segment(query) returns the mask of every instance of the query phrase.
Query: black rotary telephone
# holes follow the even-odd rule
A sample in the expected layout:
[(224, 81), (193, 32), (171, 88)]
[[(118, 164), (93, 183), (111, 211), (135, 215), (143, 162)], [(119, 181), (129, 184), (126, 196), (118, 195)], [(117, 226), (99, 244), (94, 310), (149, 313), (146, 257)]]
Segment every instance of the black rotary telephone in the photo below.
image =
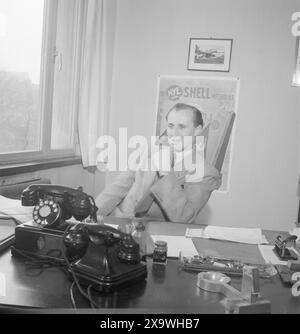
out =
[(92, 197), (84, 193), (81, 187), (74, 189), (67, 187), (58, 185), (38, 184), (32, 184), (23, 191), (21, 198), (21, 202), (23, 206), (35, 206), (33, 213), (33, 218), (34, 222), (44, 227), (54, 226), (59, 224), (61, 221), (69, 219), (73, 216), (76, 220), (81, 221), (85, 219), (89, 216), (94, 223), (97, 219), (96, 216), (97, 208)]
[(87, 248), (82, 256), (71, 263), (70, 271), (74, 274), (81, 283), (88, 286), (91, 285), (95, 289), (99, 291), (109, 292), (110, 290), (122, 287), (130, 283), (139, 281), (145, 279), (147, 275), (147, 268), (145, 264), (141, 263), (141, 259), (139, 249), (139, 245), (135, 242), (130, 234), (127, 234), (108, 226), (97, 224), (83, 224), (74, 227), (71, 233), (66, 236), (65, 241), (66, 249), (70, 250), (74, 249), (74, 240), (77, 246), (76, 239), (83, 240), (88, 238)]
[[(140, 263), (139, 246), (130, 235), (105, 225), (97, 223), (97, 208), (94, 199), (82, 191), (82, 188), (74, 189), (57, 185), (33, 184), (24, 190), (21, 197), (22, 206), (33, 206), (33, 221), (19, 225), (15, 228), (15, 239), (11, 255), (16, 256), (35, 258), (47, 262), (51, 261), (55, 263), (66, 264), (72, 277), (76, 276), (79, 282), (89, 285), (100, 291), (109, 291), (135, 281), (143, 279), (147, 276), (146, 264)], [(76, 218), (77, 222), (67, 221), (72, 217)], [(81, 222), (89, 217), (88, 222)]]

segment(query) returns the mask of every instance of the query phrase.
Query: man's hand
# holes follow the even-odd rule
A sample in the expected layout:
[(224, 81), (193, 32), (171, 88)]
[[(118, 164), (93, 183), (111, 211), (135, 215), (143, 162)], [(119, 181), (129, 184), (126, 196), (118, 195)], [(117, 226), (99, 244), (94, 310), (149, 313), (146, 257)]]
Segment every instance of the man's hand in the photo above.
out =
[(150, 188), (149, 188), (144, 195), (137, 204), (134, 209), (135, 218), (136, 217), (142, 217), (146, 215), (152, 204), (154, 199), (150, 190)]

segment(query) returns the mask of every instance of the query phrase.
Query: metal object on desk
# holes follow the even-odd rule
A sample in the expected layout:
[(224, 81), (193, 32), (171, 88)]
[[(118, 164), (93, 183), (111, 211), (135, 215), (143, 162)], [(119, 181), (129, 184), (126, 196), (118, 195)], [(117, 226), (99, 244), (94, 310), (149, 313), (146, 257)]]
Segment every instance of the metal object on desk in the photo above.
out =
[(197, 286), (206, 291), (224, 294), (225, 298), (224, 302), (226, 313), (271, 313), (271, 304), (268, 300), (263, 300), (260, 294), (259, 287), (259, 273), (257, 268), (248, 266), (243, 267), (243, 276), (241, 292), (228, 284), (230, 282), (230, 278), (224, 274), (217, 272), (203, 272), (198, 274)]
[(228, 286), (231, 290), (232, 287), (228, 285), (231, 279), (227, 276), (226, 275), (219, 272), (202, 272), (198, 274), (197, 282), (197, 286), (201, 289), (209, 292), (220, 293), (227, 295), (227, 291)]
[(237, 261), (225, 258), (220, 258), (208, 256), (202, 256), (200, 255), (192, 257), (185, 257), (180, 254), (180, 260), (182, 264), (182, 269), (189, 271), (201, 272), (204, 271), (216, 271), (232, 276), (242, 276), (243, 270), (243, 264)]
[(281, 260), (297, 260), (298, 258), (297, 254), (296, 253), (293, 249), (287, 247), (289, 245), (295, 246), (295, 243), (297, 239), (297, 236), (293, 235), (292, 235), (287, 238), (283, 240), (281, 236), (279, 235), (275, 240), (275, 244), (274, 251)]
[(198, 255), (199, 256), (189, 257), (180, 256), (181, 268), (187, 271), (197, 272), (210, 271), (216, 271), (220, 272), (229, 276), (242, 276), (244, 266), (249, 265), (257, 267), (259, 271), (259, 276), (262, 278), (269, 278), (273, 276), (277, 273), (274, 267), (270, 264), (255, 264), (245, 263), (235, 260), (228, 258), (224, 258)]
[(278, 271), (279, 276), (283, 284), (287, 286), (291, 286), (293, 284), (292, 277), (293, 271), (286, 265), (279, 265), (279, 264), (275, 266), (277, 271)]
[(230, 313), (248, 314), (255, 313), (271, 313), (271, 304), (269, 300), (264, 300), (260, 294), (259, 280), (259, 276), (258, 269), (254, 267), (249, 266), (245, 266), (244, 268), (242, 286), (241, 295), (241, 299), (226, 299), (225, 304), (226, 310)]

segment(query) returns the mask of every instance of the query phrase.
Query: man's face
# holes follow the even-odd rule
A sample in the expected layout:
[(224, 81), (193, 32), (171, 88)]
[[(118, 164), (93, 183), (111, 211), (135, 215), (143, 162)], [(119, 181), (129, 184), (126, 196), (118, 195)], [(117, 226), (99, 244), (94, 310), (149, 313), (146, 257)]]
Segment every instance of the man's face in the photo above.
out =
[(192, 111), (188, 110), (181, 110), (177, 111), (173, 110), (168, 114), (167, 123), (167, 133), (169, 140), (170, 144), (174, 145), (174, 149), (177, 151), (181, 151), (192, 143), (188, 142), (187, 138), (184, 141), (184, 137), (192, 137), (196, 136), (202, 130), (202, 126), (195, 127), (194, 120), (194, 116)]

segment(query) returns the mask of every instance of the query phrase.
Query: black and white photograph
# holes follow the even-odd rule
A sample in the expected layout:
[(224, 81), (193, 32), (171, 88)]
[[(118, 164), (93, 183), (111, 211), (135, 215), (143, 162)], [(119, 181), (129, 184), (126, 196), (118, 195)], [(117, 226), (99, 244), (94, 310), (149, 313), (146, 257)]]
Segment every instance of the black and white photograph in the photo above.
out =
[(230, 63), (232, 46), (232, 39), (221, 39), (191, 38), (189, 47), (188, 70), (211, 71), (219, 71), (228, 72), (230, 67)]
[[(92, 329), (122, 329), (130, 333), (140, 329), (203, 329), (204, 315), (261, 314), (300, 314), (300, 0), (0, 0), (0, 314), (65, 315), (69, 332), (80, 323)], [(62, 330), (57, 322), (46, 319), (44, 324), (50, 332), (52, 327)], [(8, 326), (21, 325), (26, 329), (35, 324), (10, 320)], [(88, 321), (80, 319), (83, 314), (93, 315)], [(70, 321), (67, 315), (76, 315), (76, 319)]]

